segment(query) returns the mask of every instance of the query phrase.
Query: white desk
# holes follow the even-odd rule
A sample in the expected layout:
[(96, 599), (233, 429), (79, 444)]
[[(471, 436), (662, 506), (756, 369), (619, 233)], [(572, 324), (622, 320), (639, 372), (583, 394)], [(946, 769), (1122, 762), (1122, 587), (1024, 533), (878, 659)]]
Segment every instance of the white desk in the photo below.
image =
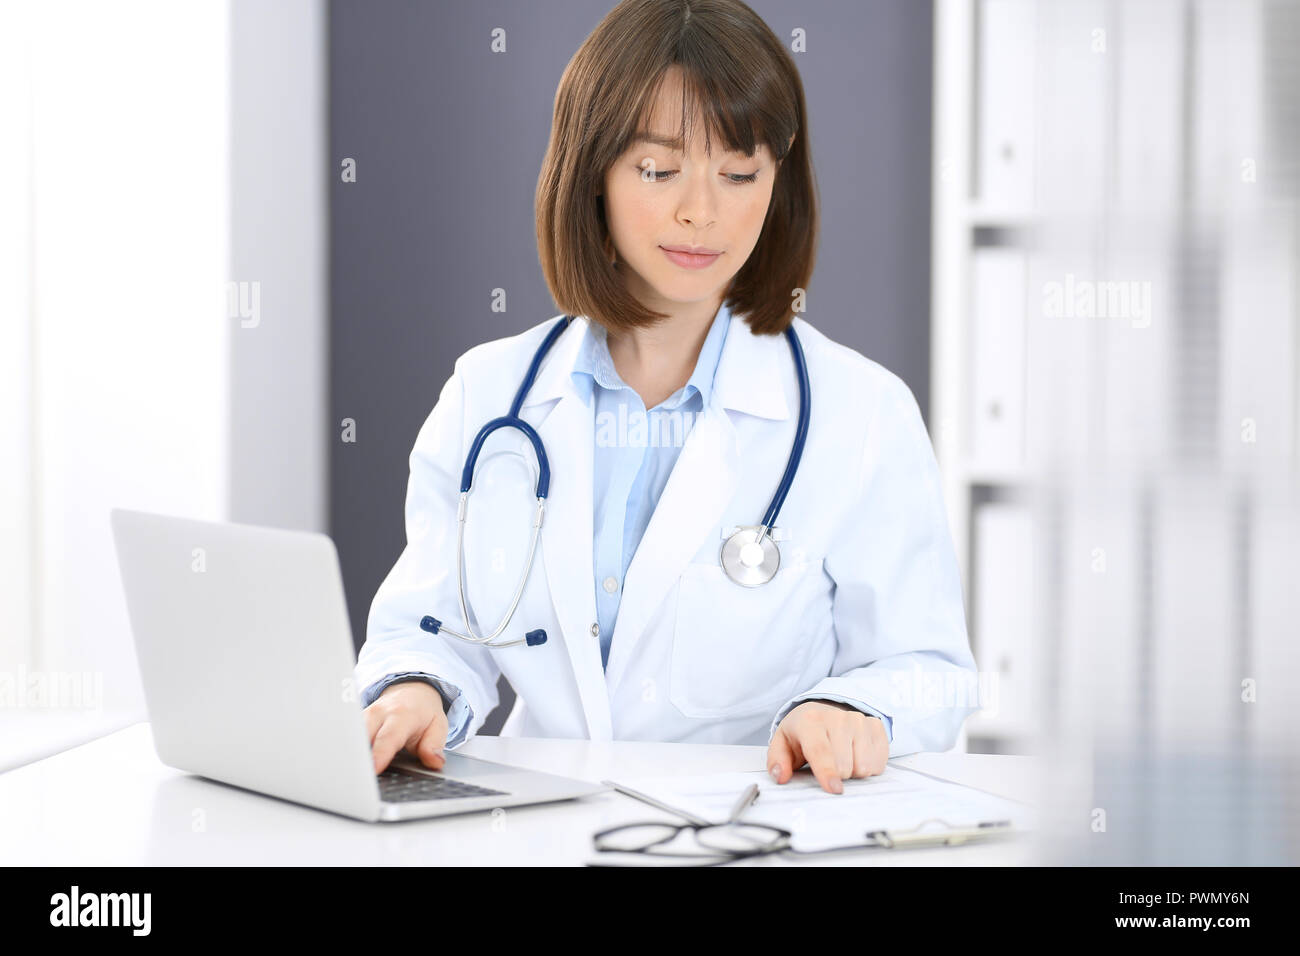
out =
[[(677, 819), (616, 791), (567, 802), (426, 820), (373, 825), (252, 793), (171, 769), (157, 760), (149, 724), (142, 722), (68, 751), (0, 774), (0, 861), (8, 865), (108, 866), (113, 865), (580, 865), (599, 856), (590, 846), (593, 831), (622, 822)], [(765, 747), (478, 737), (465, 744), (463, 753), (593, 781), (632, 774), (705, 772), (762, 768)], [(1014, 865), (1035, 862), (1033, 840), (1022, 837), (1008, 842), (894, 851), (880, 849), (834, 853), (804, 860), (787, 854), (750, 861), (743, 865)], [(955, 754), (911, 754), (897, 763), (1030, 802), (1036, 797), (1034, 757)]]

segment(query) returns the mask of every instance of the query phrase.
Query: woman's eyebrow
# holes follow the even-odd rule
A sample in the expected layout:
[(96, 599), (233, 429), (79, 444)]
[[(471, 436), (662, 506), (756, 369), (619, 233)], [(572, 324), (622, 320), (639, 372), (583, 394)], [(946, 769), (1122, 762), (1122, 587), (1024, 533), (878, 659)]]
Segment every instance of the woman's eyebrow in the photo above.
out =
[(637, 135), (633, 142), (635, 144), (645, 143), (662, 146), (671, 149), (680, 151), (683, 145), (681, 139), (677, 137), (666, 136), (645, 132)]
[[(677, 152), (682, 152), (683, 145), (681, 138), (646, 132), (636, 135), (632, 142), (633, 146), (643, 143), (661, 146)], [(745, 156), (741, 151), (727, 151), (738, 156)], [(763, 147), (760, 143), (758, 148)]]

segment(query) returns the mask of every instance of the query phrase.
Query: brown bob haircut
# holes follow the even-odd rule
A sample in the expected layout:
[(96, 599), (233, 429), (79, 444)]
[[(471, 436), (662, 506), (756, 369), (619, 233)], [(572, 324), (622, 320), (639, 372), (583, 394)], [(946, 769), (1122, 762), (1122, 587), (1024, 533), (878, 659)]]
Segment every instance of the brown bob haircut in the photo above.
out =
[(568, 314), (585, 315), (611, 329), (621, 330), (655, 324), (668, 317), (645, 308), (626, 290), (614, 265), (602, 191), (605, 173), (644, 130), (666, 71), (676, 64), (683, 72), (682, 122), (676, 147), (691, 141), (687, 124), (697, 113), (705, 118), (705, 149), (711, 154), (714, 136), (730, 150), (753, 156), (762, 142), (779, 162), (766, 219), (750, 257), (735, 275), (725, 297), (733, 313), (744, 316), (754, 334), (780, 335), (791, 323), (794, 290), (806, 289), (813, 269), (818, 231), (818, 205), (809, 149), (804, 90), (792, 58), (766, 23), (741, 0), (623, 0), (600, 22), (566, 66), (555, 97), (552, 131), (536, 192), (536, 225), (541, 268), (558, 307)]

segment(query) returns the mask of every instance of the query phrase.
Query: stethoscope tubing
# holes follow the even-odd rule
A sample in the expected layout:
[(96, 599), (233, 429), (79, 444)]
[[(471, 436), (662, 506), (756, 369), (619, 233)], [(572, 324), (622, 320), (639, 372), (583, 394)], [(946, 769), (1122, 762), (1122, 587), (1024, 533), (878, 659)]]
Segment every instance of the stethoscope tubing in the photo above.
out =
[(792, 324), (784, 331), (791, 349), (800, 391), (800, 411), (794, 440), (781, 481), (763, 519), (764, 530), (773, 527), (790, 489), (802, 456), (810, 421), (809, 395), (810, 387), (804, 352)]
[[(457, 516), (457, 585), (459, 604), (467, 633), (459, 633), (428, 615), (422, 620), (421, 627), (434, 633), (445, 633), (477, 645), (491, 647), (506, 647), (545, 642), (545, 632), (531, 632), (528, 638), (498, 643), (492, 642), (504, 631), (516, 610), (531, 571), (543, 521), (549, 486), (550, 468), (543, 442), (534, 428), (518, 416), (522, 405), (550, 348), (572, 321), (573, 316), (567, 314), (553, 326), (536, 352), (513, 400), (508, 414), (491, 420), (480, 429), (472, 444), (463, 469)], [(539, 471), (536, 487), (537, 507), (526, 564), (510, 606), (502, 620), (489, 635), (477, 635), (470, 623), (464, 563), (464, 537), (469, 495), (478, 458), (485, 441), (495, 431), (504, 427), (516, 428), (528, 438), (534, 449)], [(773, 528), (796, 475), (806, 441), (810, 418), (809, 398), (810, 386), (805, 357), (792, 324), (784, 332), (791, 349), (800, 391), (800, 408), (795, 438), (781, 479), (754, 540), (761, 542)], [(541, 633), (541, 639), (535, 642), (530, 636)]]

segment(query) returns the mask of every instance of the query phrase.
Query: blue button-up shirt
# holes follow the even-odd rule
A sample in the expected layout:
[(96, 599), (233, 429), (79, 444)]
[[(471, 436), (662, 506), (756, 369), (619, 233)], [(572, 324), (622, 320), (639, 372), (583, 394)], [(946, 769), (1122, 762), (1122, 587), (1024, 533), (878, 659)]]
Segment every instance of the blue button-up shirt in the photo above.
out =
[(611, 644), (627, 570), (693, 424), (707, 406), (732, 315), (724, 303), (717, 311), (704, 340), (693, 373), (685, 385), (648, 411), (638, 393), (621, 379), (610, 356), (605, 327), (590, 321), (572, 372), (573, 382), (589, 406), (595, 400), (593, 563), (596, 604), (603, 666), (607, 667)]

